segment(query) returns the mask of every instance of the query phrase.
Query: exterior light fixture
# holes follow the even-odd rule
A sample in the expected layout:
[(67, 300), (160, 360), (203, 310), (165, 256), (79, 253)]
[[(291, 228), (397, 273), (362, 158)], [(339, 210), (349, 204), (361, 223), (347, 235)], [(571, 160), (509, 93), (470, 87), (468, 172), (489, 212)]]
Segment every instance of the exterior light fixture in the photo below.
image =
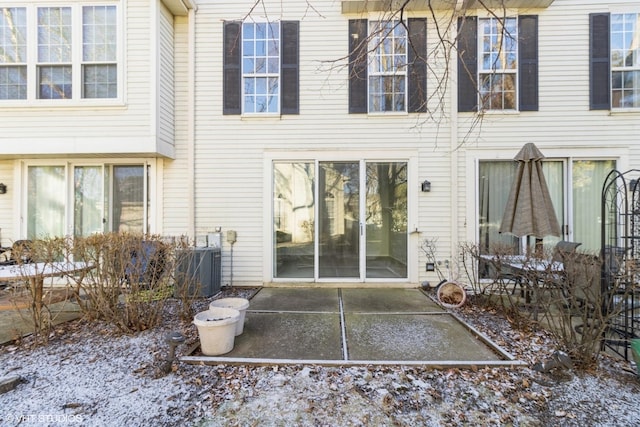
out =
[(426, 180), (424, 180), (421, 184), (421, 191), (424, 192), (430, 192), (431, 190), (431, 185), (430, 181)]
[(6, 194), (7, 190), (7, 186), (3, 183), (0, 183), (0, 194)]

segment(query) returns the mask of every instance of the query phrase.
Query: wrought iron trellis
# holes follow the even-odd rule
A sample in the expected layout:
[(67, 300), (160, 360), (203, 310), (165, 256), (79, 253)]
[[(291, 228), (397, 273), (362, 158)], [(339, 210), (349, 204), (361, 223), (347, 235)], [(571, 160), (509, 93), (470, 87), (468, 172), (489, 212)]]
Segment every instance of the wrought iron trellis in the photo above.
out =
[(633, 169), (625, 172), (614, 170), (609, 173), (603, 184), (601, 202), (601, 307), (604, 317), (608, 322), (603, 341), (603, 345), (628, 360), (630, 359), (630, 339), (640, 338), (640, 170)]

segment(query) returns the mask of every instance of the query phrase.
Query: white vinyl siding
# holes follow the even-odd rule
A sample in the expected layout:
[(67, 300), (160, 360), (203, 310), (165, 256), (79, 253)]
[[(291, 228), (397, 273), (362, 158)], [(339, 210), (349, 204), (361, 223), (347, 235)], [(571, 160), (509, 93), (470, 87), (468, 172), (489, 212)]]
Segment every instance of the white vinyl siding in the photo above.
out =
[(160, 15), (159, 36), (159, 56), (158, 65), (159, 83), (158, 106), (158, 114), (159, 138), (166, 143), (174, 145), (174, 80), (175, 76), (174, 71), (174, 41), (173, 18), (165, 7), (162, 7)]
[[(160, 138), (158, 127), (158, 80), (156, 63), (159, 57), (159, 43), (154, 35), (157, 25), (159, 3), (136, 1), (118, 3), (118, 26), (121, 36), (118, 63), (124, 65), (119, 68), (122, 97), (117, 99), (84, 99), (80, 103), (52, 104), (41, 105), (41, 100), (16, 102), (5, 103), (0, 100), (0, 115), (2, 119), (2, 135), (0, 141), (11, 141), (3, 145), (3, 154), (24, 157), (35, 155), (82, 155), (93, 156), (97, 154), (141, 157), (158, 155), (171, 158), (175, 156), (175, 145), (169, 141), (171, 130), (165, 127)], [(165, 111), (163, 119), (168, 121), (173, 113)], [(165, 87), (170, 86), (165, 78)], [(97, 4), (109, 4), (109, 2), (101, 2)]]

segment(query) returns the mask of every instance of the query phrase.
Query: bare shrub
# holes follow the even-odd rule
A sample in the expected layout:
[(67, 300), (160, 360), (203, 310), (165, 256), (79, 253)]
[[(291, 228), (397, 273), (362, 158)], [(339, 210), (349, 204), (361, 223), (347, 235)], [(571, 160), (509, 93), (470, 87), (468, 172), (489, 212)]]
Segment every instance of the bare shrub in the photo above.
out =
[(626, 285), (625, 280), (613, 280), (609, 282), (610, 286), (604, 293), (601, 286), (603, 260), (601, 255), (575, 252), (563, 256), (564, 271), (560, 282), (555, 280), (548, 283), (555, 291), (554, 295), (545, 301), (544, 310), (544, 324), (563, 346), (576, 365), (585, 369), (593, 367), (603, 349), (603, 340), (626, 339), (614, 327), (619, 316), (625, 316), (624, 303), (626, 299), (632, 297), (632, 287)]
[(470, 243), (461, 243), (460, 248), (460, 264), (472, 289), (468, 299), (476, 305), (501, 312), (516, 328), (525, 329), (530, 328), (529, 314), (521, 303), (522, 292), (520, 279), (509, 270), (506, 265), (507, 260), (514, 255), (513, 248), (505, 245), (495, 245), (490, 249), (491, 256), (481, 253), (479, 245)]
[[(51, 310), (51, 305), (57, 301), (53, 289), (45, 290), (45, 280), (53, 280), (55, 268), (52, 267), (55, 262), (64, 261), (65, 249), (67, 245), (67, 238), (46, 238), (39, 240), (21, 240), (14, 243), (11, 250), (11, 258), (15, 264), (12, 268), (16, 273), (16, 283), (13, 287), (13, 300), (17, 311), (23, 319), (29, 322), (33, 327), (33, 334), (46, 342), (57, 314)], [(63, 293), (67, 290), (63, 287), (56, 290)], [(25, 304), (28, 315), (24, 314)]]
[(624, 336), (612, 326), (620, 316), (624, 316), (624, 302), (632, 297), (633, 289), (623, 277), (611, 281), (611, 286), (604, 294), (601, 287), (603, 260), (601, 255), (583, 252), (569, 252), (560, 254), (551, 250), (520, 256), (520, 262), (528, 267), (520, 272), (510, 266), (510, 259), (514, 254), (507, 248), (492, 248), (491, 255), (482, 256), (476, 244), (463, 244), (461, 250), (462, 264), (473, 289), (469, 299), (474, 304), (502, 311), (513, 326), (519, 329), (542, 327), (548, 330), (554, 337), (563, 351), (570, 355), (575, 367), (579, 369), (589, 369), (594, 366), (603, 350), (604, 340), (625, 340)]
[(165, 301), (174, 295), (173, 273), (176, 260), (174, 243), (158, 236), (146, 236), (123, 233), (108, 233), (76, 239), (73, 250), (75, 259), (79, 259), (89, 263), (94, 267), (76, 282), (74, 289), (76, 300), (87, 317), (103, 319), (113, 324), (123, 332), (141, 331), (157, 325), (160, 321)]

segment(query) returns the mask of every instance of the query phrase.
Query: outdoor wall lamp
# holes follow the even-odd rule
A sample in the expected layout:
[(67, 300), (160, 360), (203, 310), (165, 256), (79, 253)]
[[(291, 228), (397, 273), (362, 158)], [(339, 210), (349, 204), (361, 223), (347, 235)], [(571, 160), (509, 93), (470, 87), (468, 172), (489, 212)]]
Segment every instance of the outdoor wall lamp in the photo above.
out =
[(0, 194), (6, 194), (7, 190), (7, 186), (3, 183), (0, 183)]
[(431, 190), (431, 185), (430, 181), (426, 180), (424, 180), (421, 184), (421, 191), (424, 192), (430, 192)]

